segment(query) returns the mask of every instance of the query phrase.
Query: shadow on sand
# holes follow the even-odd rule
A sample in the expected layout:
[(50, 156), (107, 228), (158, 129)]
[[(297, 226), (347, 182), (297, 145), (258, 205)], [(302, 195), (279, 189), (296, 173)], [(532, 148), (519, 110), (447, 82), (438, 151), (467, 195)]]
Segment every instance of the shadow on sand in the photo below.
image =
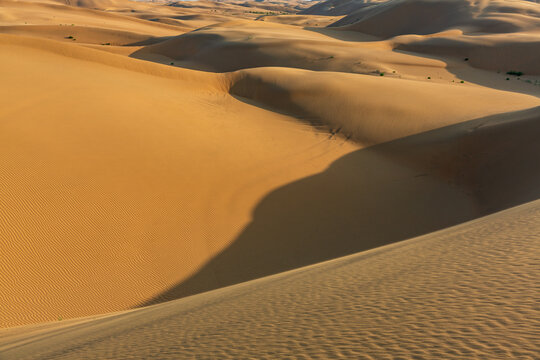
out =
[(231, 245), (213, 258), (194, 275), (158, 296), (140, 305), (150, 305), (269, 275), (388, 244), (441, 229), (501, 210), (540, 198), (540, 106), (533, 109), (483, 118), (416, 135), (353, 152), (337, 160), (324, 172), (293, 182), (270, 193), (257, 205), (251, 222)]

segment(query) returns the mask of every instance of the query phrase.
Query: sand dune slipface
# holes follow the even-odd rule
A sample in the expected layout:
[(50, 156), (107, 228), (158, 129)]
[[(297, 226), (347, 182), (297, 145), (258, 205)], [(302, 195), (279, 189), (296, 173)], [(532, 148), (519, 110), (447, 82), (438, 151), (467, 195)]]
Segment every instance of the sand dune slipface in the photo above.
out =
[(171, 61), (183, 67), (214, 72), (227, 72), (248, 68), (273, 66), (332, 71), (360, 73), (375, 73), (395, 70), (399, 71), (399, 75), (425, 73), (426, 68), (438, 68), (444, 73), (444, 62), (422, 58), (392, 51), (391, 45), (386, 43), (361, 43), (336, 39), (336, 32), (331, 30), (309, 29), (302, 29), (296, 26), (260, 21), (237, 20), (213, 25), (154, 44), (146, 46), (131, 53), (132, 57), (169, 64)]
[(540, 141), (539, 5), (535, 2), (446, 0), (330, 1), (315, 4), (302, 1), (250, 1), (136, 2), (121, 0), (0, 0), (0, 328), (0, 355), (0, 359), (295, 358), (350, 359), (534, 359), (540, 349), (535, 341), (539, 315), (534, 299), (537, 282)]
[(500, 113), (509, 110), (529, 107), (538, 104), (538, 98), (524, 96), (458, 84), (429, 83), (385, 77), (348, 74), (304, 71), (293, 69), (274, 68), (245, 70), (232, 75), (231, 93), (296, 116), (315, 125), (325, 126), (331, 134), (335, 133), (365, 145), (372, 145), (473, 118), (483, 115)]
[(290, 184), (271, 193), (263, 199), (253, 213), (253, 220), (233, 243), (210, 262), (194, 276), (146, 304), (150, 304), (210, 290), (214, 280), (223, 286), (260, 277), (329, 259), (373, 248), (437, 230), (535, 199), (540, 198), (540, 192), (536, 185), (540, 179), (540, 172), (535, 164), (539, 161), (540, 148), (535, 135), (539, 128), (540, 108), (521, 112), (481, 118), (359, 150), (342, 157), (323, 172)]
[(221, 77), (137, 61), (121, 56), (60, 43), (29, 39), (23, 46), (11, 43), (17, 37), (6, 37), (1, 54), (3, 74), (2, 98), (11, 100), (2, 110), (2, 214), (1, 219), (2, 261), (2, 327), (129, 308), (158, 294), (187, 276), (230, 242), (249, 220), (251, 209), (268, 190), (321, 170), (333, 160), (358, 147), (339, 141), (332, 141), (287, 117), (257, 108), (232, 98), (223, 90)]
[(492, 1), (488, 2), (463, 0), (445, 0), (441, 1), (423, 0), (391, 0), (386, 2), (369, 3), (369, 7), (362, 3), (357, 3), (358, 10), (351, 12), (331, 26), (344, 26), (348, 29), (367, 33), (386, 38), (408, 34), (426, 35), (454, 28), (463, 29), (467, 34), (478, 33), (508, 33), (532, 30), (538, 30), (539, 22), (539, 8), (537, 4), (525, 1)]
[[(540, 7), (537, 3), (525, 1), (504, 1), (474, 2), (466, 0), (433, 1), (429, 0), (392, 0), (384, 2), (368, 3), (342, 1), (342, 6), (356, 7), (355, 11), (349, 8), (347, 15), (330, 26), (338, 29), (366, 33), (385, 39), (395, 38), (391, 42), (394, 49), (423, 53), (438, 56), (465, 59), (474, 67), (505, 73), (512, 70), (532, 75), (539, 75), (540, 49), (539, 43), (540, 29)], [(313, 9), (319, 9), (323, 4), (314, 5)]]

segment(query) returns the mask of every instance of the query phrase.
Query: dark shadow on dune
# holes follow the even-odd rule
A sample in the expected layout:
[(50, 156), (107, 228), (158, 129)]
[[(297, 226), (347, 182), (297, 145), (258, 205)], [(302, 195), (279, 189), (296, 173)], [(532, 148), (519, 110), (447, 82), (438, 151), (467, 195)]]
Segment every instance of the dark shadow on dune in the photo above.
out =
[(154, 304), (273, 274), (392, 243), (441, 229), (540, 198), (540, 106), (530, 110), (482, 118), (359, 150), (337, 160), (324, 172), (293, 182), (270, 193), (257, 205), (251, 222), (231, 245), (216, 256), (194, 275), (158, 296), (140, 305)]
[[(476, 66), (473, 56), (464, 51), (462, 56), (457, 55), (458, 51), (451, 57), (429, 53), (431, 50), (427, 47), (422, 48), (410, 46), (397, 46), (393, 51), (405, 54), (443, 61), (447, 64), (446, 70), (467, 82), (476, 84), (494, 89), (519, 93), (540, 97), (540, 86), (529, 79), (529, 75), (526, 74), (518, 79), (518, 77), (506, 75), (506, 71), (512, 69), (512, 66), (504, 67), (499, 72), (474, 66)], [(470, 59), (467, 66), (456, 66), (456, 62), (462, 62), (465, 58)], [(532, 75), (533, 79), (537, 79), (538, 75)]]
[(381, 41), (382, 39), (375, 36), (355, 31), (351, 31), (347, 30), (337, 27), (332, 27), (328, 26), (323, 28), (319, 27), (304, 27), (303, 29), (321, 34), (337, 40), (345, 41), (350, 42), (372, 42)]
[(145, 46), (157, 44), (170, 39), (174, 37), (175, 36), (166, 36), (162, 37), (149, 37), (149, 38), (142, 41), (135, 42), (124, 45), (125, 46)]

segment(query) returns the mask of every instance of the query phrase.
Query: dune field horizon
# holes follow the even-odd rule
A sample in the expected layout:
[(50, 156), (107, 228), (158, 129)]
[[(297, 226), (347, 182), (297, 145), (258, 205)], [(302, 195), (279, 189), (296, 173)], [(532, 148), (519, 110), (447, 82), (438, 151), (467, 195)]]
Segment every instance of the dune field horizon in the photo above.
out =
[(186, 1), (74, 0), (0, 0), (0, 360), (113, 359), (540, 359), (540, 2), (527, 0), (201, 0)]

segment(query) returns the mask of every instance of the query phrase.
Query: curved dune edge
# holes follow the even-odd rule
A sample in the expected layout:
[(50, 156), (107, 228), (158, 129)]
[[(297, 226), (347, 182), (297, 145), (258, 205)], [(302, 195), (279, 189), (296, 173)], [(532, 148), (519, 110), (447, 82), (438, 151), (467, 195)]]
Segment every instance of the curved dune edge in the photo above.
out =
[(332, 140), (291, 118), (238, 101), (226, 93), (224, 76), (174, 68), (62, 43), (2, 35), (0, 58), (3, 85), (0, 96), (8, 102), (0, 111), (0, 177), (0, 273), (0, 326), (4, 327), (127, 309), (155, 296), (197, 271), (204, 263), (229, 244), (249, 221), (251, 210), (266, 193), (289, 182), (321, 171), (337, 158), (358, 148), (355, 144)]
[(320, 357), (335, 359), (397, 357), (461, 359), (508, 358), (533, 359), (538, 350), (533, 334), (540, 314), (535, 304), (538, 269), (534, 261), (540, 254), (540, 201), (530, 203), (447, 229), (392, 245), (202, 294), (122, 314), (67, 324), (58, 323), (50, 328), (0, 330), (0, 351), (4, 360), (28, 360), (55, 357), (64, 359), (147, 358), (175, 359), (184, 356), (196, 356), (201, 359), (280, 358), (289, 356)]
[(264, 68), (243, 70), (231, 74), (231, 82), (230, 93), (254, 101), (258, 104), (295, 116), (315, 125), (324, 126), (332, 133), (338, 134), (366, 146), (384, 142), (483, 116), (538, 106), (540, 101), (537, 97), (460, 84), (427, 83), (410, 80), (327, 72), (314, 72), (297, 69), (277, 68)]
[(129, 58), (119, 55), (88, 48), (46, 39), (38, 39), (30, 37), (6, 34), (0, 34), (0, 46), (9, 46), (17, 48), (26, 48), (50, 53), (87, 62), (111, 66), (117, 68), (170, 79), (176, 79), (190, 82), (195, 85), (206, 86), (210, 85), (219, 89), (223, 89), (224, 84), (219, 75), (190, 70), (188, 69), (176, 68)]
[[(323, 116), (323, 104), (352, 96), (359, 101), (344, 109), (343, 118), (350, 120), (355, 112), (369, 111), (374, 131), (364, 145), (383, 142), (389, 139), (427, 130), (434, 125), (424, 121), (438, 112), (423, 113), (426, 103), (438, 98), (429, 91), (435, 85), (348, 74), (317, 73), (283, 69), (264, 69), (221, 75), (164, 66), (60, 42), (0, 34), (3, 88), (0, 95), (9, 104), (0, 110), (1, 176), (0, 209), (2, 257), (0, 263), (2, 273), (0, 318), (2, 327), (102, 313), (130, 308), (159, 297), (172, 288), (194, 276), (242, 235), (260, 201), (272, 192), (295, 181), (324, 171), (330, 164), (361, 147), (364, 139), (356, 139), (359, 145), (281, 114), (230, 96), (227, 91), (243, 76), (259, 75), (268, 83), (281, 84), (290, 98), (302, 105), (302, 84), (308, 77), (316, 82), (335, 75), (342, 85), (329, 81), (325, 91), (307, 95)], [(413, 102), (394, 111), (417, 111), (418, 119), (410, 118), (407, 126), (393, 134), (387, 130), (395, 125), (380, 107), (387, 101), (384, 95), (358, 96), (357, 89), (378, 87), (384, 93), (406, 83), (419, 89)], [(485, 101), (464, 110), (449, 121), (460, 122), (482, 114), (534, 106), (538, 100), (522, 95), (504, 93), (504, 102), (498, 92), (470, 89)], [(214, 288), (226, 283), (242, 281), (244, 275), (236, 278), (235, 271), (224, 279), (211, 275), (197, 286)], [(300, 256), (264, 269), (273, 273), (306, 264), (306, 258)], [(282, 98), (269, 92), (268, 97), (257, 95), (258, 102)], [(359, 177), (364, 169), (354, 167), (353, 174)], [(243, 274), (255, 274), (263, 268), (256, 267)], [(450, 189), (443, 194), (455, 196), (456, 190)], [(330, 120), (326, 126), (337, 129)], [(286, 104), (280, 111), (289, 112)], [(449, 123), (441, 121), (439, 127)]]
[[(271, 22), (296, 20), (282, 15), (263, 21), (269, 11), (294, 11), (292, 3), (182, 2), (173, 6), (116, 0), (1, 1), (0, 32), (13, 32), (18, 35), (0, 34), (0, 231), (0, 327), (64, 319), (121, 310), (177, 298), (273, 274), (414, 237), (540, 197), (538, 165), (538, 97), (498, 91), (459, 81), (451, 67), (473, 72), (484, 81), (505, 84), (505, 70), (537, 71), (537, 36), (530, 14), (513, 14), (460, 29), (426, 29), (425, 36), (405, 35), (382, 40), (351, 31), (305, 28)], [(533, 77), (517, 81), (507, 89), (538, 95)], [(190, 70), (181, 67), (219, 71), (258, 67), (221, 75)], [(507, 67), (499, 75), (477, 70), (469, 65), (494, 70), (497, 64)], [(442, 56), (438, 59), (404, 53), (400, 49)], [(318, 18), (301, 16), (297, 25), (305, 26)], [(184, 45), (191, 43), (196, 50), (186, 56)], [(497, 34), (478, 34), (478, 29), (494, 30)], [(144, 57), (159, 64), (126, 57)], [(355, 357), (345, 352), (332, 357)], [(260, 67), (274, 65), (301, 69)], [(369, 74), (335, 73), (326, 70)], [(206, 28), (176, 36), (202, 26)]]
[(536, 185), (540, 179), (540, 170), (537, 166), (540, 149), (536, 136), (540, 126), (540, 107), (529, 110), (485, 117), (384, 143), (355, 151), (340, 158), (323, 172), (291, 183), (268, 194), (255, 208), (252, 220), (230, 246), (223, 250), (194, 275), (142, 305), (147, 305), (182, 297), (377, 247), (441, 229), (536, 199), (540, 198), (540, 190)]

